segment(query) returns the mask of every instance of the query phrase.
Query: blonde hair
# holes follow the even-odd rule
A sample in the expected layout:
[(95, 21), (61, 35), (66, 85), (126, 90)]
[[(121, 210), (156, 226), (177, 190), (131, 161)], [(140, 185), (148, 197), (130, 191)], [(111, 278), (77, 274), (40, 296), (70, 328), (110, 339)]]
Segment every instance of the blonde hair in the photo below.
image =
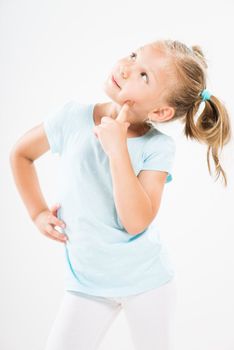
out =
[[(195, 123), (195, 118), (202, 100), (201, 93), (206, 87), (207, 72), (206, 74), (207, 64), (205, 58), (200, 46), (193, 46), (190, 48), (178, 41), (168, 40), (160, 40), (150, 44), (151, 45), (161, 49), (166, 55), (168, 63), (168, 72), (170, 76), (168, 87), (163, 97), (170, 107), (174, 107), (175, 113), (172, 119), (165, 121), (166, 123), (174, 120), (179, 119), (185, 124), (184, 133), (187, 138), (194, 139), (208, 145), (207, 154), (207, 162), (209, 173), (212, 177), (210, 165), (210, 152), (214, 160), (216, 176), (216, 181), (222, 172), (225, 184), (227, 187), (227, 177), (219, 161), (218, 151), (223, 149), (223, 146), (229, 142), (232, 136), (230, 119), (226, 107), (212, 94), (209, 100), (204, 101), (205, 107)], [(172, 73), (174, 78), (172, 80)]]

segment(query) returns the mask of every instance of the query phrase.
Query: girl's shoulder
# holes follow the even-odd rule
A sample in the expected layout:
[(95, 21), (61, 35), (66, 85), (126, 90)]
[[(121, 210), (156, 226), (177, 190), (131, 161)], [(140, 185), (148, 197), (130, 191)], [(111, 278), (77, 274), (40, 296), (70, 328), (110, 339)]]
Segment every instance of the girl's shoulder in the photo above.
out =
[(52, 153), (59, 153), (61, 154), (69, 140), (76, 134), (81, 132), (82, 128), (86, 128), (86, 119), (85, 114), (89, 114), (89, 104), (82, 103), (75, 99), (70, 99), (63, 103), (58, 107), (50, 112), (43, 118), (43, 122), (44, 128), (48, 138), (51, 148)]
[(165, 147), (176, 148), (176, 143), (173, 137), (165, 133), (154, 127), (153, 127), (151, 132), (150, 133), (148, 138), (146, 141), (145, 146), (146, 148), (150, 147), (158, 147), (156, 146)]

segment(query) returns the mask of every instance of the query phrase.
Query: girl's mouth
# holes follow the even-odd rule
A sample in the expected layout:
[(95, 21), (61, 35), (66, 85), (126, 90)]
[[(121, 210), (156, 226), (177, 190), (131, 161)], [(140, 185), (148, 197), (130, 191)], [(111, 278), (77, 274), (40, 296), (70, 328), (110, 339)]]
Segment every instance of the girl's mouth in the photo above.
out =
[(113, 74), (112, 77), (112, 81), (119, 89), (120, 87), (114, 78)]

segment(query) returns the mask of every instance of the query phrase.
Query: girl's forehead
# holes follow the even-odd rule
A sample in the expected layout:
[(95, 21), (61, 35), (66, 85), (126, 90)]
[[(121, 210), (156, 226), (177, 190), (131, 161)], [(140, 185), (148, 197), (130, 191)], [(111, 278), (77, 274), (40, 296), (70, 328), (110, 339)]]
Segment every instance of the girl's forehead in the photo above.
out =
[(143, 55), (144, 54), (150, 56), (151, 56), (155, 59), (158, 58), (162, 59), (166, 59), (166, 52), (159, 46), (150, 44), (146, 44), (148, 45), (141, 46), (138, 48), (139, 52)]
[(159, 47), (148, 44), (149, 45), (140, 46), (137, 50), (139, 54), (141, 62), (150, 68), (151, 70), (156, 71), (162, 70), (163, 71), (168, 64), (168, 58), (165, 52)]

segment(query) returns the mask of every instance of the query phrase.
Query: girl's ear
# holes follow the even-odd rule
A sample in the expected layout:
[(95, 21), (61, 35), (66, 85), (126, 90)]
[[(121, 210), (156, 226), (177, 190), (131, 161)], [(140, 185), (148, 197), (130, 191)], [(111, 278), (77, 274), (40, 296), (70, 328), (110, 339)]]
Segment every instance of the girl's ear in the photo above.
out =
[(165, 106), (166, 107), (161, 107), (156, 110), (153, 111), (148, 114), (148, 118), (153, 121), (162, 122), (167, 120), (172, 119), (175, 113), (175, 111), (173, 107)]

